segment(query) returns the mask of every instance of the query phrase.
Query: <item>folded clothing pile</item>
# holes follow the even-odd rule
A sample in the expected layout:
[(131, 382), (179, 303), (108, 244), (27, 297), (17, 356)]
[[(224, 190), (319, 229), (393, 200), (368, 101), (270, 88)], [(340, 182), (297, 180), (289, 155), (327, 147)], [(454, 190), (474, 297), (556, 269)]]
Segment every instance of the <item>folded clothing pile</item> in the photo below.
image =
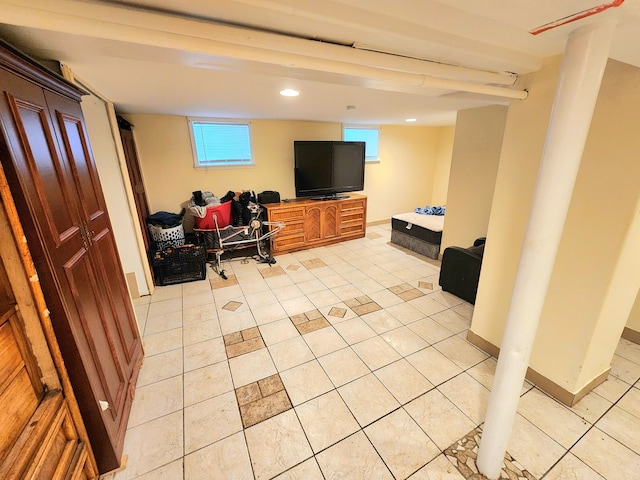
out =
[(445, 207), (443, 206), (431, 206), (427, 205), (424, 209), (419, 207), (415, 209), (415, 213), (427, 215), (439, 215), (441, 216), (445, 214)]

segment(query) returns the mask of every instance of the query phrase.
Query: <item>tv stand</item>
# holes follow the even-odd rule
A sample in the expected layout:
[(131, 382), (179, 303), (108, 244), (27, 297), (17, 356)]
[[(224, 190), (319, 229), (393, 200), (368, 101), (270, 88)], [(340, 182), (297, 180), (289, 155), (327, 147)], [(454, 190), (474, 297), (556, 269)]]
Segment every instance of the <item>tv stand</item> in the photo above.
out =
[(271, 254), (275, 255), (327, 245), (343, 241), (364, 237), (366, 232), (366, 213), (367, 197), (359, 194), (352, 194), (345, 198), (322, 197), (322, 201), (317, 201), (310, 197), (275, 203), (263, 204), (267, 214), (267, 221), (282, 222), (286, 225), (279, 233), (271, 238)]
[(325, 196), (315, 196), (309, 198), (312, 200), (319, 201), (338, 200), (342, 200), (347, 199), (350, 197), (347, 195), (329, 195)]

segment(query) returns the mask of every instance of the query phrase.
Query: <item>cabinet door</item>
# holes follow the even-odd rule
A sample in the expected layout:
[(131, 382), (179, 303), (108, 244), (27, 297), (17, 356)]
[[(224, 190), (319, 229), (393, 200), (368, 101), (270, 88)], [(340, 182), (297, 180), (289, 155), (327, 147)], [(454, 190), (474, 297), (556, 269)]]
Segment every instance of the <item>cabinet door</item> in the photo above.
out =
[(10, 147), (10, 161), (3, 156), (12, 192), (25, 226), (25, 233), (30, 244), (58, 339), (90, 438), (97, 445), (96, 456), (101, 472), (116, 468), (119, 463), (130, 405), (130, 391), (141, 357), (141, 349), (134, 318), (111, 230), (78, 104), (45, 91), (38, 86), (2, 71), (0, 78), (6, 92), (0, 104), (0, 112)]
[(322, 239), (330, 239), (338, 236), (339, 231), (338, 224), (339, 226), (338, 217), (338, 205), (334, 203), (328, 205), (323, 209), (322, 222)]

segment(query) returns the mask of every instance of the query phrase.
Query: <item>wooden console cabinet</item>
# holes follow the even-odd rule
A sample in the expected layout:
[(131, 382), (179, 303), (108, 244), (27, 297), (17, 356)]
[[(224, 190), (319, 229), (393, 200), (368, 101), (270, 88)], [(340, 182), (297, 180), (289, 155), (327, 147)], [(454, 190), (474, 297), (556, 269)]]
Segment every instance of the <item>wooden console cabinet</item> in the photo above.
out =
[(301, 198), (279, 203), (264, 204), (267, 214), (267, 221), (282, 222), (286, 225), (280, 232), (271, 239), (271, 253), (275, 255), (327, 245), (347, 240), (364, 237), (366, 232), (366, 210), (367, 200), (366, 196), (357, 194), (350, 194), (347, 199), (337, 200), (314, 200)]

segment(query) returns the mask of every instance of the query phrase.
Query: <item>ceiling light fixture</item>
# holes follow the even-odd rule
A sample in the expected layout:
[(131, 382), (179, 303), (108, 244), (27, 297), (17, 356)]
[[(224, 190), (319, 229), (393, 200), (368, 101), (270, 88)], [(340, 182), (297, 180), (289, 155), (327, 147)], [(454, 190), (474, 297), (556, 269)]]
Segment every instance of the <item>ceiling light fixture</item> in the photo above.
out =
[(290, 97), (294, 97), (299, 95), (301, 93), (297, 90), (289, 88), (288, 88), (280, 91), (280, 95)]
[(408, 118), (404, 120), (407, 122), (415, 122), (418, 120), (415, 118)]

